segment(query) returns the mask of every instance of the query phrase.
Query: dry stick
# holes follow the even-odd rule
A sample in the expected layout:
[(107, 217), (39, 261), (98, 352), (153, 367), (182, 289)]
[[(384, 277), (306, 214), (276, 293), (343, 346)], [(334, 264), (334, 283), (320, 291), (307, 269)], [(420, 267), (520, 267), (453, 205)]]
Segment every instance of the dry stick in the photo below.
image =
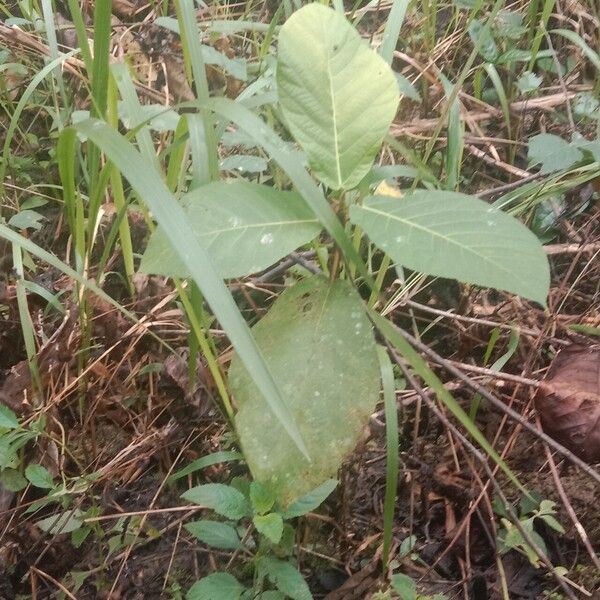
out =
[(544, 246), (544, 249), (547, 255), (570, 254), (582, 252), (595, 252), (600, 250), (600, 242), (596, 243), (592, 243), (580, 244), (572, 243), (549, 245)]
[(539, 387), (540, 382), (536, 380), (512, 374), (495, 371), (489, 368), (481, 367), (451, 360), (447, 362), (463, 370), (468, 371), (487, 377), (499, 380), (504, 380), (518, 384), (533, 387)]
[(545, 444), (544, 448), (557, 491), (570, 518), (586, 549), (599, 574), (600, 572), (600, 560), (597, 556), (595, 551), (591, 544), (587, 533), (579, 520), (567, 495), (562, 484), (554, 459), (550, 450)]
[[(524, 112), (537, 109), (546, 110), (551, 110), (555, 107), (562, 104), (567, 100), (571, 100), (576, 97), (578, 92), (572, 91), (565, 96), (563, 92), (525, 101), (512, 102), (509, 109), (513, 112)], [(429, 119), (418, 119), (403, 125), (392, 125), (391, 130), (391, 134), (395, 137), (406, 133), (428, 131), (436, 128), (439, 123), (439, 119), (435, 118)], [(501, 116), (501, 111), (486, 110), (473, 113), (470, 114), (470, 119), (477, 121), (490, 119), (496, 117)], [(593, 89), (589, 86), (585, 86), (586, 90)]]
[(50, 575), (32, 566), (29, 569), (44, 579), (51, 582), (53, 584), (65, 594), (69, 598), (73, 600), (77, 600), (77, 598), (66, 588), (60, 582)]
[[(123, 558), (120, 566), (109, 593), (109, 597), (112, 597), (115, 591), (128, 559), (139, 536), (136, 533), (134, 541), (130, 543), (123, 553)], [(170, 467), (165, 477), (151, 500), (149, 510), (152, 510), (155, 503), (158, 499), (179, 459), (183, 454), (187, 441), (184, 444), (173, 463)], [(141, 519), (138, 527), (140, 532), (144, 527), (148, 516), (147, 512)], [(190, 439), (191, 433), (188, 439)]]
[[(457, 314), (452, 312), (434, 308), (426, 305), (421, 304), (411, 300), (405, 300), (398, 306), (406, 305), (422, 311), (456, 320), (474, 324), (509, 330), (514, 330), (516, 326), (497, 322), (491, 320), (474, 317), (469, 317)], [(541, 332), (526, 328), (518, 327), (519, 333), (535, 337), (539, 336)], [(568, 345), (569, 342), (554, 338), (547, 338), (553, 343), (560, 345)]]
[(485, 470), (492, 485), (503, 503), (515, 526), (530, 547), (532, 548), (565, 593), (572, 600), (578, 600), (569, 587), (555, 571), (554, 567), (543, 551), (525, 530), (514, 510), (501, 490), (486, 459), (480, 452), (450, 421), (424, 391), (410, 371), (403, 359), (399, 357), (393, 348), (388, 343), (388, 349), (409, 383), (419, 394), (437, 417), (449, 430), (453, 432), (469, 451), (481, 464)]
[(543, 441), (579, 467), (600, 485), (600, 474), (581, 459), (545, 433), (539, 430), (521, 415), (497, 398), (484, 387), (479, 384), (466, 375), (460, 370), (427, 346), (399, 327), (396, 327), (396, 331), (406, 339), (409, 343), (432, 359), (453, 375), (462, 381), (475, 391), (508, 416), (528, 430), (535, 436)]

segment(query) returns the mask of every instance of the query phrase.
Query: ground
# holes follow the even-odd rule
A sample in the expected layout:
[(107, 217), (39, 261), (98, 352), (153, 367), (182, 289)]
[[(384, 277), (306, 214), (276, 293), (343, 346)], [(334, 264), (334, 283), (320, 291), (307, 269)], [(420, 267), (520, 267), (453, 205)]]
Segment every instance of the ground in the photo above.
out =
[[(416, 336), (439, 356), (422, 354), (442, 381), (538, 503), (531, 503), (490, 460), (488, 472), (471, 452), (446, 407), (431, 403), (431, 389), (413, 385), (398, 366), (395, 371), (400, 437), (400, 467), (393, 525), (392, 562), (383, 574), (381, 564), (384, 500), (387, 477), (385, 415), (382, 402), (371, 417), (357, 448), (340, 469), (338, 487), (324, 504), (296, 522), (295, 559), (315, 598), (335, 599), (391, 598), (388, 575), (393, 571), (410, 575), (418, 583), (419, 597), (565, 599), (599, 597), (600, 515), (595, 504), (600, 480), (554, 451), (525, 426), (539, 430), (539, 387), (559, 350), (575, 345), (593, 353), (600, 330), (600, 168), (596, 159), (545, 172), (527, 159), (528, 140), (542, 133), (595, 140), (598, 124), (599, 13), (593, 1), (545, 2), (548, 10), (517, 1), (494, 31), (500, 52), (554, 47), (555, 57), (526, 69), (523, 62), (492, 64), (479, 58), (466, 76), (458, 96), (465, 132), (457, 188), (490, 202), (508, 197), (511, 209), (545, 242), (552, 276), (547, 308), (500, 291), (485, 290), (443, 279), (414, 279), (405, 287), (391, 268), (384, 279), (382, 308), (393, 322)], [(249, 475), (244, 462), (217, 462), (176, 479), (172, 475), (202, 456), (239, 449), (205, 356), (189, 360), (190, 326), (173, 281), (136, 272), (128, 289), (125, 255), (116, 244), (119, 210), (114, 197), (106, 193), (86, 271), (135, 321), (34, 254), (23, 253), (24, 266), (15, 263), (11, 242), (3, 241), (0, 337), (1, 402), (20, 418), (19, 429), (1, 435), (0, 598), (154, 599), (183, 597), (193, 582), (221, 568), (246, 581), (253, 580), (246, 552), (213, 549), (191, 536), (183, 525), (208, 511), (185, 503), (180, 493), (195, 484), (247, 480)], [(52, 44), (43, 27), (33, 27), (20, 3), (0, 3), (6, 24), (0, 23), (0, 97), (6, 114), (0, 114), (0, 142), (9, 141), (3, 160), (3, 215), (21, 235), (72, 266), (74, 238), (64, 207), (57, 155), (57, 121), (92, 107), (82, 59), (70, 58), (61, 76), (67, 91), (48, 79), (26, 97), (26, 87), (43, 66)], [(445, 175), (451, 135), (439, 72), (456, 83), (471, 51), (468, 2), (424, 3), (408, 9), (392, 67), (410, 81), (419, 103), (406, 92), (378, 161), (382, 165), (406, 164)], [(153, 21), (176, 13), (169, 2), (131, 2), (113, 1), (111, 52), (114, 62), (127, 55), (141, 102), (174, 105), (195, 95), (185, 76), (180, 38)], [(248, 323), (259, 321), (300, 267), (317, 268), (311, 248), (284, 265), (229, 283)], [(552, 577), (548, 564), (530, 559), (521, 544), (510, 545), (499, 494), (504, 494), (524, 523), (543, 500), (553, 501), (558, 528), (540, 517), (530, 521), (551, 565), (566, 569)], [(262, 24), (283, 22), (289, 3), (257, 2), (217, 3), (196, 13), (200, 23), (241, 19)], [(274, 51), (264, 42), (267, 29), (238, 33), (206, 33), (204, 41), (229, 59), (268, 60)], [(357, 8), (363, 37), (378, 45), (392, 3), (346, 3), (349, 17)], [(127, 213), (136, 267), (150, 235), (151, 221), (145, 208), (135, 203)], [(207, 71), (211, 94), (235, 97), (249, 84), (212, 65)], [(233, 352), (219, 324), (204, 310), (205, 325), (220, 368), (227, 370)], [(591, 385), (568, 371), (565, 382), (598, 408), (600, 359), (590, 361)], [(57, 2), (53, 14), (61, 47), (76, 47), (68, 3)], [(38, 522), (65, 512), (84, 516), (84, 525), (72, 533), (42, 531)], [(520, 419), (511, 418), (451, 370), (453, 366), (517, 412)], [(166, 127), (154, 132), (156, 150), (170, 155), (172, 132)], [(245, 150), (240, 140), (220, 148), (222, 161)], [(40, 464), (53, 479), (45, 486), (25, 466)], [(385, 183), (393, 193), (412, 185), (401, 175)], [(566, 28), (584, 42), (590, 53), (568, 37), (544, 32)], [(93, 3), (82, 3), (90, 37)], [(522, 77), (541, 80), (524, 93)], [(579, 456), (589, 451), (567, 441), (562, 442)], [(38, 376), (29, 369), (28, 356), (36, 356)], [(48, 299), (59, 299), (65, 312), (54, 309)], [(378, 269), (383, 258), (375, 254), (372, 267)], [(25, 296), (18, 270), (25, 269)], [(23, 297), (30, 324), (24, 327)]]

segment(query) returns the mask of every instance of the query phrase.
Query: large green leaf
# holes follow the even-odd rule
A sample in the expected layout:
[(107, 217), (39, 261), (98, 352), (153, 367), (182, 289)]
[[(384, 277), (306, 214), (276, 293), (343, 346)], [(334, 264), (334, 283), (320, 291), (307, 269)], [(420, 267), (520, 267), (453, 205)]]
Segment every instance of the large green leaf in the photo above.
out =
[[(231, 183), (216, 182), (197, 188), (183, 197), (180, 203), (199, 242), (207, 251), (221, 275), (225, 278), (239, 277), (263, 270), (295, 249), (313, 239), (322, 230), (317, 219), (300, 195), (294, 192), (282, 192), (270, 187), (246, 182), (240, 180)], [(140, 271), (176, 277), (187, 277), (191, 275), (161, 227), (153, 233), (140, 266)]]
[(296, 140), (306, 152), (315, 175), (331, 189), (348, 189), (356, 186), (368, 171), (384, 137), (395, 115), (399, 99), (398, 85), (388, 64), (366, 44), (352, 25), (339, 13), (321, 4), (315, 3), (306, 6), (294, 13), (281, 29), (279, 39), (277, 81), (280, 102), (287, 125)]
[(529, 298), (545, 306), (549, 285), (549, 265), (543, 249), (534, 234), (516, 219), (476, 198), (458, 193), (442, 191), (420, 191), (402, 198), (376, 196), (367, 198), (362, 206), (356, 205), (350, 208), (350, 220), (362, 227), (374, 243), (384, 250), (394, 261), (411, 269), (432, 275), (457, 279), (464, 282), (501, 289)]
[(352, 451), (377, 401), (380, 386), (378, 360), (371, 324), (365, 315), (362, 300), (347, 281), (331, 282), (320, 276), (315, 276), (293, 286), (279, 297), (267, 315), (252, 330), (268, 366), (285, 397), (313, 461), (309, 462), (284, 438), (282, 428), (272, 416), (253, 382), (237, 357), (233, 359), (229, 373), (231, 389), (240, 407), (235, 420), (244, 455), (254, 477), (273, 491), (284, 506), (313, 489), (335, 474), (345, 456)]

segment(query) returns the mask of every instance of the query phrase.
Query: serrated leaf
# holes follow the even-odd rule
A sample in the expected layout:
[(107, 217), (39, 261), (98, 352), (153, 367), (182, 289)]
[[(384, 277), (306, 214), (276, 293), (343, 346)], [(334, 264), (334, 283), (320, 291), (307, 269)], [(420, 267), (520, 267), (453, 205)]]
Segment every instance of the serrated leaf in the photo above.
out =
[(293, 600), (313, 600), (312, 595), (303, 577), (296, 567), (289, 562), (280, 560), (265, 556), (260, 559), (259, 564), (259, 568), (278, 589)]
[(364, 42), (354, 27), (338, 12), (319, 3), (311, 3), (295, 12), (282, 27), (279, 36), (277, 79), (279, 99), (285, 120), (293, 136), (306, 152), (315, 176), (332, 189), (349, 189), (355, 187), (366, 174), (395, 115), (399, 99), (398, 87), (393, 73), (387, 63)]
[(28, 229), (39, 230), (42, 226), (41, 221), (45, 220), (45, 217), (37, 212), (32, 210), (26, 209), (27, 210), (22, 210), (12, 216), (8, 222), (8, 224), (18, 229)]
[(228, 524), (209, 520), (197, 520), (185, 524), (185, 529), (198, 539), (208, 545), (219, 549), (230, 550), (235, 550), (242, 547), (239, 536), (235, 528)]
[(500, 289), (523, 296), (545, 305), (549, 286), (549, 267), (547, 258), (535, 235), (516, 219), (476, 198), (454, 192), (438, 191), (419, 191), (400, 199), (375, 196), (367, 198), (362, 206), (356, 205), (350, 207), (350, 220), (362, 227), (372, 241), (387, 253), (398, 264), (426, 274), (455, 279), (468, 283)]
[(533, 166), (541, 164), (540, 174), (546, 174), (570, 168), (578, 162), (582, 160), (583, 156), (582, 152), (576, 147), (560, 137), (552, 134), (540, 134), (530, 138), (528, 148), (528, 156), (529, 164)]
[(18, 470), (12, 469), (5, 469), (0, 472), (0, 482), (4, 489), (9, 491), (16, 492), (20, 491), (25, 488), (28, 484), (28, 482), (22, 474)]
[(377, 355), (371, 325), (365, 315), (361, 298), (347, 281), (330, 282), (323, 277), (315, 276), (294, 285), (278, 298), (267, 315), (253, 329), (256, 341), (297, 422), (312, 459), (311, 464), (283, 438), (281, 428), (266, 410), (266, 405), (239, 360), (234, 356), (229, 373), (230, 386), (239, 406), (235, 421), (244, 454), (254, 478), (270, 488), (284, 508), (294, 500), (335, 475), (344, 457), (352, 451), (376, 403), (379, 393), (379, 372)]
[(517, 86), (519, 90), (522, 94), (530, 92), (538, 89), (541, 84), (543, 79), (530, 71), (525, 71), (519, 78), (517, 82)]
[(264, 485), (257, 481), (253, 481), (250, 485), (250, 498), (252, 506), (257, 513), (262, 514), (269, 512), (273, 506), (275, 501), (275, 498), (271, 491), (267, 489)]
[[(316, 218), (297, 192), (282, 192), (270, 187), (241, 181), (230, 182), (217, 182), (202, 186), (187, 194), (181, 200), (182, 207), (199, 243), (207, 250), (219, 272), (225, 278), (239, 277), (263, 270), (302, 245), (312, 240), (322, 230)], [(178, 277), (189, 277), (190, 273), (160, 227), (152, 235), (139, 267), (142, 272)]]
[(320, 506), (333, 491), (339, 482), (334, 479), (329, 479), (315, 489), (294, 501), (284, 512), (282, 516), (285, 520), (301, 516), (313, 511)]
[(499, 55), (498, 48), (488, 25), (486, 25), (477, 19), (473, 19), (468, 30), (473, 43), (480, 55), (488, 62), (495, 62)]
[(391, 583), (394, 590), (399, 596), (401, 600), (417, 600), (417, 591), (416, 582), (409, 576), (401, 573), (392, 575), (391, 579)]
[(236, 489), (228, 485), (211, 483), (197, 486), (190, 489), (183, 493), (181, 497), (195, 504), (209, 508), (215, 512), (233, 520), (237, 520), (247, 515), (249, 511), (248, 503), (243, 494)]
[(264, 515), (255, 515), (253, 518), (253, 522), (256, 529), (259, 533), (263, 535), (274, 544), (278, 544), (280, 542), (283, 532), (283, 520), (281, 514), (277, 513), (271, 513)]
[(36, 487), (44, 489), (51, 489), (54, 485), (53, 478), (46, 468), (38, 464), (29, 464), (25, 470), (25, 476), (30, 483)]
[(237, 581), (237, 579), (228, 573), (218, 572), (207, 576), (197, 582), (190, 588), (186, 594), (186, 600), (239, 600), (245, 588)]
[(421, 103), (421, 97), (419, 93), (412, 83), (404, 76), (399, 73), (394, 73), (396, 78), (399, 90), (401, 95), (410, 98), (416, 102)]

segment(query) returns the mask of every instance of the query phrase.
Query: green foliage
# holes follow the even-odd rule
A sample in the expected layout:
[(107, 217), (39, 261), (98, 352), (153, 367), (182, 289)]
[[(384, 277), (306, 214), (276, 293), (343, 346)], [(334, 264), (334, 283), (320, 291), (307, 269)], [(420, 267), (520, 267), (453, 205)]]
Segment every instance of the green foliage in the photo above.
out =
[(545, 541), (535, 529), (535, 520), (539, 519), (556, 532), (564, 534), (565, 530), (555, 517), (556, 511), (555, 502), (545, 499), (538, 502), (523, 498), (519, 508), (519, 525), (525, 534), (510, 520), (509, 516), (496, 497), (493, 504), (495, 512), (499, 515), (503, 527), (499, 530), (498, 535), (499, 550), (500, 554), (504, 554), (511, 550), (517, 550), (526, 556), (534, 567), (541, 567), (540, 553), (528, 542), (528, 537), (544, 555), (549, 556)]
[(297, 11), (282, 28), (279, 37), (277, 76), (279, 99), (287, 126), (307, 154), (314, 174), (326, 185), (334, 190), (354, 188), (367, 173), (396, 112), (398, 101), (398, 87), (391, 70), (384, 60), (369, 48), (349, 22), (337, 12), (318, 3), (312, 3)]
[(350, 215), (352, 221), (363, 228), (372, 240), (401, 265), (422, 272), (485, 286), (495, 287), (525, 296), (544, 305), (549, 284), (549, 268), (547, 259), (535, 236), (524, 226), (508, 215), (475, 198), (456, 193), (438, 191), (434, 192), (417, 192), (401, 199), (378, 196), (367, 198), (362, 206), (351, 206)]
[[(229, 183), (215, 182), (196, 189), (180, 198), (182, 207), (199, 243), (205, 248), (222, 276), (226, 278), (239, 277), (263, 270), (298, 247), (309, 242), (320, 232), (321, 228), (316, 218), (296, 192), (281, 192), (265, 185), (259, 185), (238, 180)], [(154, 273), (176, 277), (190, 277), (190, 272), (179, 258), (177, 252), (169, 242), (163, 229), (159, 227), (151, 237), (140, 267), (143, 272)]]
[(239, 360), (234, 357), (229, 372), (230, 386), (240, 406), (235, 421), (242, 449), (253, 476), (268, 487), (285, 506), (335, 474), (342, 460), (352, 451), (369, 416), (373, 410), (379, 394), (379, 369), (372, 328), (364, 312), (362, 300), (348, 282), (339, 280), (332, 283), (319, 276), (313, 276), (286, 290), (275, 302), (268, 313), (252, 330), (262, 355), (283, 393), (312, 458), (311, 463), (284, 439), (280, 425), (271, 417), (259, 392)]
[[(214, 573), (196, 582), (187, 593), (186, 599), (205, 599), (226, 600), (244, 597), (271, 599), (313, 600), (306, 583), (291, 558), (294, 546), (294, 529), (286, 521), (305, 514), (325, 500), (337, 482), (329, 481), (297, 500), (292, 511), (284, 511), (266, 487), (259, 482), (240, 480), (237, 485), (209, 484), (193, 488), (182, 495), (184, 499), (196, 502), (204, 507), (210, 508), (232, 521), (222, 522), (204, 519), (187, 523), (184, 528), (200, 541), (212, 547), (222, 550), (243, 550), (248, 553), (256, 549), (252, 561), (254, 581), (252, 588), (246, 588), (231, 574), (222, 572)], [(242, 542), (239, 533), (249, 522), (253, 524), (257, 539), (250, 537), (247, 529)]]
[(239, 600), (245, 588), (231, 575), (227, 573), (214, 573), (202, 579), (194, 584), (186, 594), (186, 600)]
[(540, 134), (533, 137), (529, 140), (528, 151), (528, 158), (531, 165), (541, 165), (540, 173), (545, 174), (570, 168), (575, 164), (583, 159), (583, 153), (573, 145), (558, 136), (550, 134)]
[(249, 514), (249, 506), (247, 501), (243, 494), (234, 488), (223, 484), (211, 484), (198, 485), (185, 492), (182, 496), (187, 501), (210, 508), (219, 514), (231, 519), (239, 519)]

